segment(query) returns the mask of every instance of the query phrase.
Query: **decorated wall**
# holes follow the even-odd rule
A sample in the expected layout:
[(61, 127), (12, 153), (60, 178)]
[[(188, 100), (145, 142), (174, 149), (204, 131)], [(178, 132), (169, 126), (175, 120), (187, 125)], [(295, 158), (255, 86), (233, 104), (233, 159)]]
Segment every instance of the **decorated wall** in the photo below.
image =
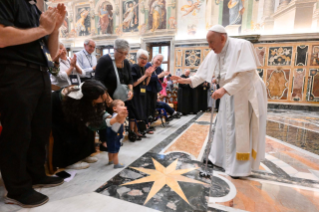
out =
[[(66, 4), (68, 13), (64, 23), (61, 29), (61, 37), (65, 39), (76, 38), (81, 38), (89, 36), (98, 38), (109, 39), (120, 36), (130, 38), (132, 42), (141, 42), (141, 37), (156, 36), (164, 36), (168, 35), (173, 36), (175, 40), (197, 39), (201, 39), (205, 38), (207, 29), (216, 24), (224, 25), (230, 35), (240, 35), (259, 34), (263, 35), (272, 34), (309, 33), (318, 32), (319, 26), (319, 4), (318, 0), (85, 0), (52, 0), (46, 3), (49, 6), (54, 6), (58, 3), (62, 2)], [(74, 45), (78, 45), (75, 41)]]
[(77, 51), (83, 47), (83, 42), (87, 37), (95, 40), (97, 44), (96, 54), (99, 58), (103, 53), (102, 49), (106, 46), (112, 46), (115, 39), (120, 37), (128, 40), (133, 48), (127, 58), (132, 62), (136, 62), (136, 49), (143, 48), (149, 50), (149, 44), (166, 42), (170, 48), (170, 72), (180, 75), (188, 68), (194, 74), (201, 62), (210, 51), (205, 40), (207, 31), (211, 26), (218, 24), (225, 25), (228, 35), (250, 40), (255, 43), (256, 50), (263, 65), (257, 69), (267, 86), (268, 98), (270, 102), (304, 104), (314, 104), (319, 102), (319, 42), (315, 42), (319, 37), (319, 0), (49, 0), (46, 6), (54, 6), (58, 3), (64, 3), (67, 7), (67, 15), (63, 25), (60, 29), (60, 40), (73, 51)]
[[(316, 104), (319, 100), (319, 42), (298, 42), (292, 43), (273, 43), (272, 44), (262, 43), (254, 44), (261, 66), (257, 68), (259, 75), (265, 83), (267, 88), (267, 94), (269, 102), (284, 103), (311, 104)], [(187, 47), (177, 47), (175, 50), (175, 74), (180, 75), (188, 69), (194, 74), (203, 60), (210, 50), (207, 46), (191, 46)]]

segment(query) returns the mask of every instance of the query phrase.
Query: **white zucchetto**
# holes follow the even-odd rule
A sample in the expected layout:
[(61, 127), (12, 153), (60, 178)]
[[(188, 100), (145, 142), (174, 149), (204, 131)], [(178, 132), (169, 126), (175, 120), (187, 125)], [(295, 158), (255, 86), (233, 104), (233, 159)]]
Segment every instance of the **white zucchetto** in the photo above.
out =
[(215, 25), (208, 30), (211, 31), (221, 33), (226, 33), (227, 35), (227, 32), (223, 26), (221, 25)]

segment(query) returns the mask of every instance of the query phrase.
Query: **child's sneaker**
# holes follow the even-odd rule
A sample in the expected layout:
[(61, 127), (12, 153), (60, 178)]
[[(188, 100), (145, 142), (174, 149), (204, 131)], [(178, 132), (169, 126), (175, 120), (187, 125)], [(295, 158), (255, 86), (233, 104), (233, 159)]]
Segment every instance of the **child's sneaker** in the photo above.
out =
[(123, 164), (119, 164), (121, 163), (114, 165), (114, 168), (124, 168), (126, 166)]

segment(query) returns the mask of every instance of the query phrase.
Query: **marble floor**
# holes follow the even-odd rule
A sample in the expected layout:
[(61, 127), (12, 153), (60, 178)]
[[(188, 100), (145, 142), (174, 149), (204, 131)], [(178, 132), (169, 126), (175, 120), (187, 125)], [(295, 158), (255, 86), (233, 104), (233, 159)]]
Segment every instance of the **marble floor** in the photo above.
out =
[(205, 155), (205, 149), (207, 148), (210, 113), (184, 116), (180, 119), (174, 120), (165, 127), (159, 125), (154, 135), (135, 143), (125, 142), (120, 152), (120, 161), (128, 166), (122, 169), (113, 169), (112, 166), (107, 166), (108, 159), (106, 153), (97, 154), (99, 161), (87, 169), (78, 171), (73, 179), (58, 187), (37, 190), (49, 196), (50, 202), (38, 208), (24, 209), (14, 205), (5, 205), (3, 201), (5, 190), (0, 179), (0, 212), (9, 212), (13, 211), (26, 212), (53, 212), (120, 211), (182, 211), (266, 211), (293, 211), (312, 212), (319, 211), (319, 136), (319, 114), (299, 111), (271, 110), (268, 114), (266, 145), (266, 158), (261, 164), (258, 170), (254, 170), (249, 177), (234, 180), (224, 173), (224, 169), (208, 166), (208, 172), (213, 173), (213, 177), (209, 179), (201, 177), (200, 172), (205, 169), (205, 165), (201, 162)]

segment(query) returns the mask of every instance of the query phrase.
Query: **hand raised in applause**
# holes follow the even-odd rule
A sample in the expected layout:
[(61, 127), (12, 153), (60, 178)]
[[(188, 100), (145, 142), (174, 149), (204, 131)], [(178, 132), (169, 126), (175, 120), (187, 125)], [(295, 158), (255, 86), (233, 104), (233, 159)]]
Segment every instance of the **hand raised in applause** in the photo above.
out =
[(71, 67), (75, 67), (76, 66), (77, 58), (77, 57), (75, 53), (72, 59), (71, 58), (70, 65)]
[(55, 29), (53, 30), (59, 30), (59, 29), (62, 25), (65, 20), (66, 12), (66, 8), (64, 4), (58, 4), (57, 6), (56, 21)]
[(228, 92), (223, 88), (221, 88), (217, 90), (212, 94), (212, 98), (216, 100), (221, 98)]
[(155, 70), (155, 68), (156, 67), (152, 66), (150, 67), (145, 71), (145, 75), (148, 77), (150, 77)]
[(56, 23), (56, 18), (57, 10), (58, 9), (49, 7), (49, 9), (43, 13), (41, 14), (39, 22), (41, 22), (40, 23), (39, 27), (44, 29), (46, 35), (50, 35), (53, 31), (55, 29)]

